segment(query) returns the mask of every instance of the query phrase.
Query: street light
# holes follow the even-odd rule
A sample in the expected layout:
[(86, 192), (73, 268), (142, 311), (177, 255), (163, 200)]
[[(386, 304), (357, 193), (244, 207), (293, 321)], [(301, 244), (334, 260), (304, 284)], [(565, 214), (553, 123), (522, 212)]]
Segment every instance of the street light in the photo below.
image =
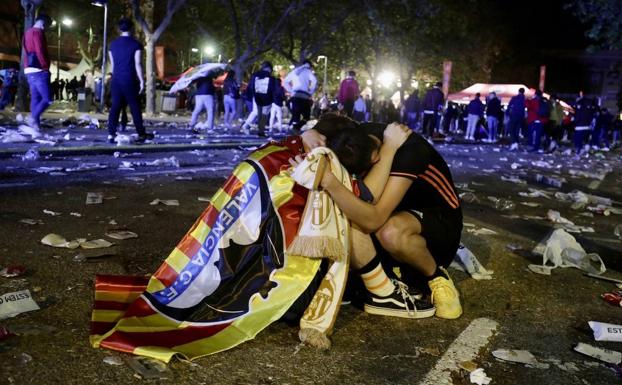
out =
[(62, 33), (61, 25), (65, 25), (65, 26), (69, 27), (72, 25), (73, 21), (66, 17), (64, 18), (63, 18), (62, 22), (57, 22), (56, 24), (58, 28), (57, 54), (57, 75), (56, 79), (59, 80), (60, 74), (60, 68), (61, 46), (61, 31)]
[(323, 55), (321, 55), (317, 57), (317, 62), (321, 61), (319, 60), (324, 60), (324, 76), (322, 90), (324, 94), (326, 93), (327, 79), (327, 56)]
[(102, 113), (104, 112), (104, 108), (105, 104), (104, 100), (105, 90), (105, 76), (107, 52), (107, 23), (108, 13), (107, 0), (96, 0), (91, 2), (91, 4), (100, 7), (104, 7), (104, 18), (102, 52), (102, 71), (100, 97), (100, 108)]

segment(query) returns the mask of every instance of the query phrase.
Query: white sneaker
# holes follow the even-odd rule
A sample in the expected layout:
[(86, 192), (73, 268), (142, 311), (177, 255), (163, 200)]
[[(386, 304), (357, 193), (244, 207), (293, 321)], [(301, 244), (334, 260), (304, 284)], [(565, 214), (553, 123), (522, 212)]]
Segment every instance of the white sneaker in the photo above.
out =
[(605, 152), (609, 152), (610, 150), (610, 148), (605, 146), (606, 147), (602, 147), (601, 150), (601, 151)]
[(518, 143), (512, 143), (510, 147), (510, 151), (513, 151), (518, 150)]
[(38, 128), (27, 125), (20, 125), (18, 129), (18, 131), (25, 134), (30, 135), (33, 139), (41, 137), (42, 135), (39, 129)]

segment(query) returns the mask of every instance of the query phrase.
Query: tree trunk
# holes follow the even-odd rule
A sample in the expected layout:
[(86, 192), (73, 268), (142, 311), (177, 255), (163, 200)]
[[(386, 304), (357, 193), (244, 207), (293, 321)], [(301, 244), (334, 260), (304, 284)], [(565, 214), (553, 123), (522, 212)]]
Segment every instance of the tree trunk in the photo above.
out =
[(151, 35), (147, 35), (149, 36), (145, 36), (146, 43), (145, 47), (146, 59), (145, 69), (146, 73), (146, 77), (145, 81), (146, 85), (146, 115), (153, 115), (155, 112), (155, 81), (154, 58), (154, 53), (155, 43)]

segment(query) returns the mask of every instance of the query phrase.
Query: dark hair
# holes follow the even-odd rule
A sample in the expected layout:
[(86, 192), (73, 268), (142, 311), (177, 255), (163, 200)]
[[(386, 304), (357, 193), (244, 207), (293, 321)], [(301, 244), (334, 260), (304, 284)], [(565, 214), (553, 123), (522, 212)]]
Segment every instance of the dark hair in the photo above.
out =
[(326, 144), (337, 156), (340, 162), (350, 173), (358, 176), (370, 169), (372, 165), (371, 160), (372, 152), (377, 149), (377, 145), (375, 141), (365, 133), (359, 129), (351, 128), (345, 128), (337, 132), (326, 140)]
[(314, 67), (312, 62), (310, 60), (306, 59), (302, 62), (302, 65), (308, 64), (312, 69)]
[(118, 27), (121, 32), (128, 32), (132, 30), (133, 26), (133, 24), (129, 18), (124, 18), (126, 17), (122, 18), (121, 18), (118, 23)]
[(357, 122), (347, 117), (332, 113), (326, 113), (320, 117), (317, 123), (313, 128), (326, 137), (326, 146), (334, 151), (342, 165), (352, 174), (359, 175), (368, 170), (371, 166), (371, 154), (377, 147), (376, 142), (371, 138), (361, 128)]
[(41, 13), (36, 17), (35, 22), (40, 21), (42, 21), (44, 25), (45, 29), (46, 28), (52, 25), (52, 20), (47, 14)]
[(541, 90), (536, 90), (535, 93), (536, 96), (541, 97), (543, 96), (541, 95), (543, 95)]
[(481, 96), (481, 95), (478, 91), (475, 95), (476, 98), (480, 98)]
[(272, 71), (273, 67), (272, 63), (269, 61), (264, 61), (261, 65), (261, 69), (264, 70), (268, 68)]
[(437, 87), (442, 87), (442, 82), (436, 82), (435, 85)]
[(352, 76), (352, 77), (356, 76), (356, 72), (354, 70), (350, 70), (349, 72), (348, 70), (348, 76)]
[(522, 87), (521, 88), (520, 87), (518, 91), (520, 94), (524, 94), (525, 93), (525, 89)]

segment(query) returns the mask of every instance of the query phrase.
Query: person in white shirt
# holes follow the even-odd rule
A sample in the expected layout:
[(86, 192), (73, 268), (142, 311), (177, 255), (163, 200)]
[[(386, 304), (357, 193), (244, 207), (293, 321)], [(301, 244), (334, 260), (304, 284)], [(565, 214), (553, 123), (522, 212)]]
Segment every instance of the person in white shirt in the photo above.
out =
[(283, 85), (285, 89), (291, 96), (291, 102), (292, 116), (290, 122), (290, 128), (297, 132), (310, 118), (311, 108), (313, 103), (312, 96), (316, 89), (317, 85), (317, 80), (312, 70), (313, 66), (309, 60), (304, 60), (301, 66), (295, 68), (285, 77)]

